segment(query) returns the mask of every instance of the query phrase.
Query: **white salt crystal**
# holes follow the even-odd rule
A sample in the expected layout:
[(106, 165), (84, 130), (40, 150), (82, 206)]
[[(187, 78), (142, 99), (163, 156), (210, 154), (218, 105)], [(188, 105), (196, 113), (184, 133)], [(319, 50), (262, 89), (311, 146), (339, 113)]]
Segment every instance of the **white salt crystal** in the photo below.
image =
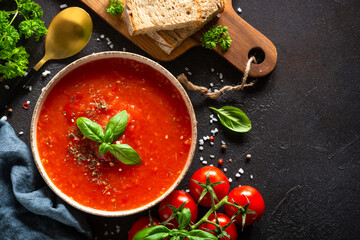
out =
[(235, 175), (237, 178), (241, 177), (240, 173), (236, 173)]
[(64, 9), (68, 7), (67, 4), (62, 4), (61, 6), (60, 4), (60, 9)]
[(4, 85), (4, 87), (7, 91), (8, 90), (10, 89), (9, 85)]
[(240, 167), (239, 171), (242, 175), (244, 172), (245, 171), (241, 168)]
[(207, 163), (207, 161), (202, 161), (202, 164), (206, 165)]

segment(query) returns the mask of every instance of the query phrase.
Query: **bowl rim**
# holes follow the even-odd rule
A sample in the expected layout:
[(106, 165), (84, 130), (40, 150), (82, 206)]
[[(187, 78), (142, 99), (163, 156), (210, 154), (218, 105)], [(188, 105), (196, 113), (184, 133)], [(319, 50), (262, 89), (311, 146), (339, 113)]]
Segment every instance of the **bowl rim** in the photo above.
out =
[[(30, 132), (31, 148), (36, 165), (42, 177), (46, 183), (54, 193), (70, 205), (84, 212), (95, 215), (107, 217), (117, 217), (126, 216), (141, 212), (151, 208), (157, 204), (170, 194), (178, 186), (185, 176), (189, 169), (193, 159), (195, 151), (197, 138), (197, 123), (194, 110), (191, 102), (185, 90), (176, 78), (166, 69), (155, 61), (140, 55), (132, 53), (116, 51), (109, 51), (90, 54), (75, 61), (66, 66), (57, 73), (49, 82), (42, 91), (42, 92), (38, 99), (33, 112), (31, 122)], [(37, 133), (36, 129), (41, 109), (48, 95), (56, 84), (66, 75), (77, 68), (92, 61), (110, 58), (117, 58), (134, 60), (149, 66), (161, 73), (171, 82), (181, 95), (190, 116), (192, 141), (188, 157), (185, 165), (181, 173), (176, 180), (166, 192), (151, 202), (143, 206), (134, 209), (118, 211), (105, 211), (85, 206), (72, 199), (61, 191), (51, 180), (47, 174), (42, 164), (37, 147), (36, 135)]]

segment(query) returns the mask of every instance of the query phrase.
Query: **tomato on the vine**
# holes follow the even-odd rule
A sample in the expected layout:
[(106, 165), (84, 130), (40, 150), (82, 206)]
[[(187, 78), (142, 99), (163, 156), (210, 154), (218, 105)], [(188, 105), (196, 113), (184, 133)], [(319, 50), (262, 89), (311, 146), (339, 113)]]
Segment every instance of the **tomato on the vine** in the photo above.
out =
[[(218, 201), (215, 201), (215, 203), (219, 201), (227, 195), (229, 191), (230, 185), (228, 179), (224, 173), (218, 168), (213, 166), (205, 166), (196, 171), (192, 176), (189, 183), (190, 193), (197, 202), (198, 202), (204, 190), (208, 192), (204, 196), (199, 203), (200, 205), (209, 207), (211, 204), (211, 196), (208, 190), (199, 184), (199, 183), (203, 184), (207, 184), (207, 177), (210, 187), (216, 195)], [(223, 182), (220, 185), (219, 182)]]
[[(179, 190), (175, 190), (160, 203), (159, 208), (159, 216), (161, 221), (165, 221), (169, 218), (170, 218), (173, 213), (171, 209), (168, 205), (175, 206), (173, 207), (178, 208), (185, 202), (184, 208), (189, 208), (191, 213), (191, 222), (195, 223), (196, 220), (198, 215), (198, 209), (196, 203), (192, 197), (191, 196), (191, 195), (184, 191)], [(175, 218), (170, 221), (170, 223), (174, 225), (173, 226), (177, 228), (178, 224)]]
[[(132, 240), (136, 233), (145, 228), (147, 228), (151, 227), (151, 225), (150, 221), (149, 216), (145, 216), (147, 217), (143, 217), (137, 220), (131, 227), (128, 234), (128, 240)], [(161, 224), (159, 223), (161, 222), (157, 219), (152, 217), (152, 219), (154, 226)]]
[[(228, 224), (231, 220), (227, 215), (220, 213), (215, 214), (217, 215), (213, 214), (209, 216), (208, 220), (214, 223), (218, 223), (216, 221), (216, 216), (217, 216), (220, 226), (222, 227)], [(236, 240), (237, 238), (237, 228), (235, 224), (236, 223), (233, 223), (229, 225), (225, 230), (230, 237), (231, 240)], [(216, 228), (217, 227), (209, 223), (204, 223), (199, 226), (199, 229), (206, 231), (209, 230), (215, 230)], [(229, 240), (229, 238), (225, 236), (220, 239), (222, 240)], [(213, 233), (212, 233), (212, 234), (216, 235)]]
[[(256, 213), (246, 213), (245, 223), (244, 226), (248, 226), (254, 223), (259, 220), (262, 216), (264, 212), (265, 208), (265, 204), (263, 199), (260, 193), (254, 188), (250, 186), (241, 186), (234, 189), (230, 192), (228, 196), (229, 198), (229, 202), (234, 203), (234, 201), (241, 206), (246, 206), (249, 200), (249, 206), (246, 208), (255, 212)], [(225, 211), (228, 216), (232, 217), (238, 210), (235, 206), (225, 205)], [(242, 215), (240, 214), (235, 217), (237, 224), (241, 226), (243, 224)]]

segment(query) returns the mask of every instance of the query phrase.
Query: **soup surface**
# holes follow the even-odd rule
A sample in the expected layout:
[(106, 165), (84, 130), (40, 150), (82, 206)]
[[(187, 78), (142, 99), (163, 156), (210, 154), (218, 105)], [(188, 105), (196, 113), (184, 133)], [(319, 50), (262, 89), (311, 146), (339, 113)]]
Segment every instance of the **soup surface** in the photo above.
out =
[[(79, 67), (68, 74), (56, 84), (47, 97), (41, 109), (37, 125), (37, 144), (41, 161), (51, 181), (65, 194), (84, 206), (107, 211), (115, 211), (135, 209), (149, 203), (157, 198), (170, 188), (179, 176), (185, 166), (191, 146), (191, 120), (185, 103), (177, 89), (162, 74), (148, 66), (132, 60), (112, 58), (94, 61)], [(77, 117), (86, 117), (105, 127), (110, 118), (125, 109), (128, 114), (128, 122), (125, 132), (116, 142), (130, 145), (137, 151), (142, 160), (142, 164), (135, 166), (128, 166), (120, 162), (109, 153), (101, 157), (98, 151), (99, 144), (83, 137), (77, 128), (76, 121)]]

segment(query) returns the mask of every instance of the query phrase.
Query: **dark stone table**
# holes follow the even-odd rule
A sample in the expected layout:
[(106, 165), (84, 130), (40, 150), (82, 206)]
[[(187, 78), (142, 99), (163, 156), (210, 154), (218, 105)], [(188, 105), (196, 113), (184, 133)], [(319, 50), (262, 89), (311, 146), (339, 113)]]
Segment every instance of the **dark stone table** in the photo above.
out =
[[(231, 189), (241, 185), (252, 185), (261, 192), (266, 204), (266, 211), (261, 220), (241, 233), (239, 239), (360, 239), (360, 112), (360, 12), (360, 2), (355, 0), (321, 1), (246, 1), (233, 0), (233, 7), (242, 9), (241, 17), (273, 41), (278, 51), (278, 62), (276, 68), (269, 76), (259, 79), (257, 86), (238, 92), (227, 93), (217, 100), (211, 100), (197, 93), (189, 92), (198, 119), (198, 136), (210, 135), (210, 129), (218, 128), (214, 146), (206, 145), (203, 151), (197, 150), (190, 170), (178, 188), (187, 189), (190, 176), (203, 165), (199, 160), (201, 155), (210, 163), (216, 164), (216, 159), (221, 157), (226, 160), (222, 168), (227, 168), (227, 176), (232, 178)], [(0, 111), (0, 117), (6, 115), (16, 132), (25, 132), (19, 137), (30, 146), (29, 130), (33, 109), (42, 89), (58, 71), (76, 59), (95, 52), (111, 50), (105, 41), (95, 41), (103, 33), (114, 43), (114, 50), (123, 50), (147, 56), (143, 51), (119, 34), (87, 7), (75, 0), (36, 0), (44, 10), (44, 20), (47, 26), (60, 9), (61, 4), (83, 7), (90, 13), (94, 23), (93, 36), (84, 50), (70, 59), (48, 62), (35, 76), (32, 83), (32, 91), (21, 92), (9, 106), (14, 110), (11, 115), (6, 111)], [(214, 52), (199, 47), (191, 50), (174, 61), (160, 63), (177, 77), (187, 66), (192, 73), (190, 80), (197, 84), (207, 86), (212, 82), (217, 88), (226, 84), (235, 85), (241, 80), (242, 74)], [(229, 104), (240, 108), (251, 118), (253, 129), (245, 134), (233, 134), (217, 123), (209, 124), (210, 106), (219, 107)], [(97, 239), (127, 239), (127, 230), (136, 219), (148, 213), (144, 212), (129, 217), (108, 218), (86, 215)], [(44, 43), (26, 46), (31, 55), (30, 65), (34, 65), (44, 54)], [(220, 140), (225, 140), (228, 148), (223, 155), (220, 150)], [(241, 166), (246, 171), (242, 177), (236, 179), (235, 174)], [(25, 101), (30, 101), (30, 110), (24, 110), (21, 106)], [(45, 78), (40, 75), (46, 69), (52, 73)], [(224, 73), (223, 84), (215, 73)], [(0, 83), (0, 94), (4, 94), (4, 83)], [(245, 157), (249, 153), (253, 156), (248, 162)], [(210, 159), (209, 154), (214, 154), (216, 158)], [(151, 210), (155, 216), (157, 209)], [(115, 231), (120, 225), (120, 233)]]

